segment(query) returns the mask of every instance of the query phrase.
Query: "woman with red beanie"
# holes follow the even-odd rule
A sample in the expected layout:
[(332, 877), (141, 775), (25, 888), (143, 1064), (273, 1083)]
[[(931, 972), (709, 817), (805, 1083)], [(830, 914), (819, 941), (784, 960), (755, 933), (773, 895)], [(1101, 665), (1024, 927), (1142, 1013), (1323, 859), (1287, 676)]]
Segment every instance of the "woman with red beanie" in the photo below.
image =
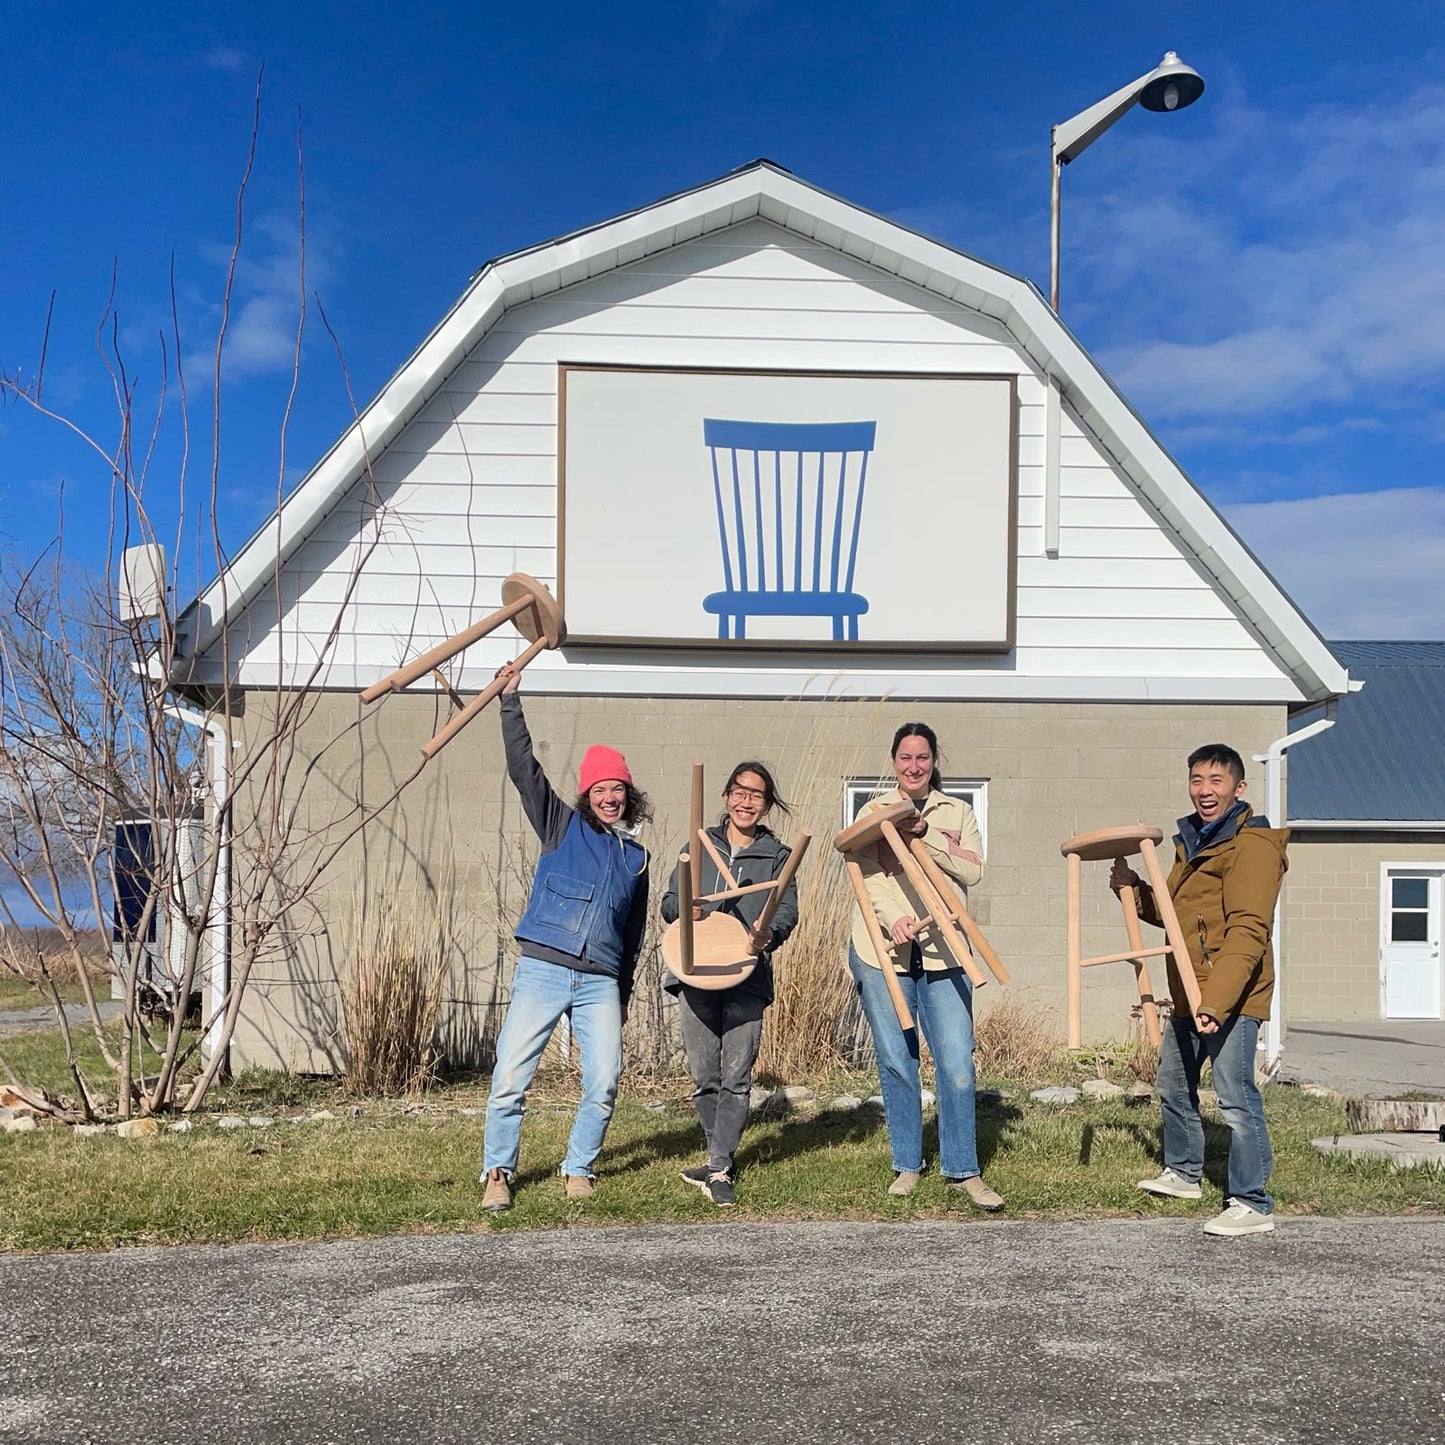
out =
[(520, 670), (508, 663), (496, 675), (507, 679), (499, 708), (509, 775), (542, 845), (528, 904), (514, 934), (522, 949), (500, 1035), (487, 1108), (483, 1158), (484, 1210), (502, 1210), (512, 1205), (511, 1179), (517, 1167), (524, 1100), (544, 1049), (559, 1020), (566, 1015), (581, 1054), (582, 1093), (561, 1170), (568, 1200), (583, 1201), (594, 1193), (594, 1165), (611, 1118), (622, 1062), (621, 1033), (647, 914), (647, 854), (632, 831), (651, 816), (646, 796), (635, 788), (623, 754), (608, 746), (590, 746), (580, 765), (576, 803), (568, 804), (553, 789), (534, 755), (519, 696)]

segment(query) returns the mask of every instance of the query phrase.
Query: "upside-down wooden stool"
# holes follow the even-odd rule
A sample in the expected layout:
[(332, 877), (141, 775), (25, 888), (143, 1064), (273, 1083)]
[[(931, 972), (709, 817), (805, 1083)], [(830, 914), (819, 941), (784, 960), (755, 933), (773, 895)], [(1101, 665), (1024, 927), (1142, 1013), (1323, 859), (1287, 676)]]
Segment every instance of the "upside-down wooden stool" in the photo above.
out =
[[(523, 670), (543, 649), (556, 649), (566, 641), (566, 627), (558, 603), (545, 586), (530, 575), (517, 572), (504, 579), (501, 590), (502, 607), (364, 690), (360, 696), (365, 704), (400, 691), (510, 620), (529, 645), (513, 664)], [(505, 689), (505, 679), (498, 678), (491, 683), (447, 722), (422, 748), (423, 757), (429, 760)]]
[[(1081, 1001), (1082, 969), (1098, 965), (1128, 961), (1134, 965), (1147, 1037), (1156, 1046), (1161, 1038), (1158, 1010), (1150, 982), (1147, 958), (1173, 954), (1193, 1013), (1201, 1006), (1198, 986), (1156, 849), (1163, 837), (1161, 830), (1138, 823), (1077, 834), (1059, 846), (1068, 863), (1067, 922), (1068, 973), (1067, 980), (1068, 1047), (1081, 1047)], [(1167, 943), (1145, 948), (1132, 889), (1122, 889), (1118, 896), (1123, 911), (1130, 949), (1083, 959), (1081, 955), (1081, 893), (1083, 861), (1124, 861), (1136, 854), (1142, 855), (1145, 872), (1164, 925)]]
[(963, 969), (975, 989), (987, 982), (974, 957), (978, 953), (1001, 984), (1011, 981), (1008, 972), (920, 838), (905, 842), (896, 825), (915, 814), (913, 803), (903, 800), (865, 814), (834, 837), (834, 848), (844, 856), (845, 867), (901, 1026), (906, 1030), (915, 1027), (889, 957), (896, 947), (883, 933), (869, 897), (857, 854), (886, 842), (927, 910), (918, 922), (918, 933), (932, 932), (956, 965)]
[[(801, 832), (778, 879), (740, 887), (705, 830), (703, 763), (693, 763), (689, 842), (678, 858), (678, 919), (664, 931), (660, 949), (665, 966), (688, 986), (716, 991), (737, 986), (752, 974), (758, 961), (749, 944), (750, 929), (735, 916), (716, 910), (695, 921), (692, 914), (694, 904), (718, 903), (750, 893), (771, 891), (753, 930), (762, 933), (769, 929), (775, 913), (807, 851), (812, 835), (807, 831)], [(711, 856), (727, 888), (708, 895), (700, 895), (702, 850)]]

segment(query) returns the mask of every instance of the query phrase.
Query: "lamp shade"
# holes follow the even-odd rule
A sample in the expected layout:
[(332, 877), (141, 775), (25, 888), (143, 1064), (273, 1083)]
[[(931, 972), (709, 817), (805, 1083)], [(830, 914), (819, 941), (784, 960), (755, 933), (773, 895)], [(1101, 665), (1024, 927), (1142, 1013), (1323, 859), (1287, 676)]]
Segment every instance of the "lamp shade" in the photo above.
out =
[(1166, 54), (1139, 93), (1138, 102), (1144, 109), (1156, 112), (1166, 112), (1184, 108), (1199, 98), (1206, 87), (1202, 77), (1191, 67), (1181, 62), (1175, 52), (1171, 51)]

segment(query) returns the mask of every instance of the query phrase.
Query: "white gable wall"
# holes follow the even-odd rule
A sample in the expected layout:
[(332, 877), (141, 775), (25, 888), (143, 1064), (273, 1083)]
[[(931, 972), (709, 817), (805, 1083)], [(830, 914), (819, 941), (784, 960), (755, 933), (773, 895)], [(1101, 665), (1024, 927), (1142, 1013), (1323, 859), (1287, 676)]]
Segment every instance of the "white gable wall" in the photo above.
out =
[[(543, 655), (529, 668), (529, 689), (591, 693), (784, 695), (821, 689), (920, 696), (1126, 698), (1297, 701), (1301, 692), (1094, 438), (1063, 409), (1059, 556), (1044, 555), (1045, 383), (1037, 367), (997, 321), (760, 219), (752, 219), (505, 311), (373, 466), (373, 480), (355, 487), (283, 565), (276, 589), (254, 602), (230, 645), (242, 685), (275, 685), (277, 666), (307, 668), (320, 656), (358, 555), (358, 527), (371, 487), (387, 506), (380, 538), (371, 546), (323, 679), (333, 687), (362, 686), (496, 606), (502, 577), (521, 569), (555, 586), (559, 363), (870, 372), (1011, 373), (1019, 377), (1017, 649), (1003, 656), (913, 657), (778, 654), (724, 663), (707, 650), (629, 652), (592, 648)], [(464, 691), (479, 687), (519, 645), (510, 627), (467, 652), (454, 679)], [(619, 550), (622, 572), (647, 560), (627, 555), (625, 538)]]

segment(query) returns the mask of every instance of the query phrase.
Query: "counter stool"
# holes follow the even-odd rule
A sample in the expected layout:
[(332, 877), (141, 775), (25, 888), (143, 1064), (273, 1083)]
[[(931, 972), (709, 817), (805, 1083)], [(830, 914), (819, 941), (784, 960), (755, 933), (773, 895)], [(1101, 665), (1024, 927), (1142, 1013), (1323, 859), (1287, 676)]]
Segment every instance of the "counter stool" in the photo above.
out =
[[(1082, 970), (1090, 966), (1128, 961), (1134, 965), (1147, 1037), (1156, 1047), (1161, 1040), (1158, 1010), (1152, 991), (1146, 959), (1173, 953), (1192, 1010), (1197, 1013), (1200, 1005), (1198, 985), (1156, 849), (1163, 837), (1161, 830), (1137, 823), (1076, 834), (1059, 845), (1067, 863), (1067, 946), (1068, 952), (1067, 1003), (1068, 1047), (1075, 1050), (1081, 1046), (1081, 998)], [(1165, 927), (1167, 942), (1161, 946), (1144, 947), (1133, 891), (1125, 888), (1119, 895), (1130, 946), (1129, 950), (1086, 958), (1081, 957), (1081, 885), (1083, 861), (1125, 860), (1137, 854), (1142, 856), (1146, 876)]]

